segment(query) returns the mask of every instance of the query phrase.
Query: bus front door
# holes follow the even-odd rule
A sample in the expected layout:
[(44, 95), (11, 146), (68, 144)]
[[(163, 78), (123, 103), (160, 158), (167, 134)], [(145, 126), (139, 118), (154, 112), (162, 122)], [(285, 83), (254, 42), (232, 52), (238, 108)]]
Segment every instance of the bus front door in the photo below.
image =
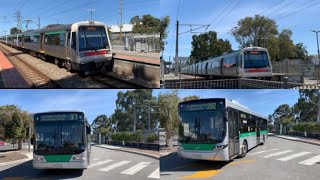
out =
[(230, 159), (234, 158), (235, 156), (239, 155), (240, 151), (239, 138), (239, 117), (238, 112), (231, 110), (233, 111), (229, 111), (228, 116), (228, 124), (229, 142), (229, 155)]

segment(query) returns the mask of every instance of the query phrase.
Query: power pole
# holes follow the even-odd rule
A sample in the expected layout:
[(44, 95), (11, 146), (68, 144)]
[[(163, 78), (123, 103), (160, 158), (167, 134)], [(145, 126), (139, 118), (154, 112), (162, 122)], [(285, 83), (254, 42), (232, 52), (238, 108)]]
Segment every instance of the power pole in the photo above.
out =
[(178, 52), (179, 44), (179, 21), (177, 21), (176, 24), (176, 45), (175, 60), (175, 76), (179, 75), (178, 74), (178, 54), (179, 50)]
[(310, 30), (315, 33), (316, 33), (317, 43), (317, 47), (318, 57), (319, 62), (320, 60), (320, 56), (319, 43), (318, 34), (320, 31), (318, 30)]
[(40, 17), (38, 15), (38, 29), (39, 31), (41, 27), (40, 24)]
[(17, 10), (15, 14), (17, 16), (15, 16), (17, 24), (17, 29), (21, 30), (22, 32), (22, 20), (21, 11), (19, 10)]
[(122, 38), (122, 25), (123, 11), (123, 2), (124, 1), (120, 0), (120, 42)]
[(91, 16), (90, 20), (93, 20), (93, 12), (95, 12), (95, 9), (88, 9), (88, 10), (90, 13), (90, 18)]
[(28, 30), (29, 23), (32, 22), (30, 19), (25, 20), (26, 22), (26, 30)]

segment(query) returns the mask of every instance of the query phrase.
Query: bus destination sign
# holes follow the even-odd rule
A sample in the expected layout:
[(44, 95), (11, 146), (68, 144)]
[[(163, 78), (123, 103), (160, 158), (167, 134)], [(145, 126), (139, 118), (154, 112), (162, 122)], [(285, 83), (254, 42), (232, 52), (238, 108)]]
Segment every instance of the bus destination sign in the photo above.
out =
[(82, 118), (82, 116), (80, 114), (76, 113), (60, 113), (58, 114), (41, 114), (35, 117), (35, 120), (42, 121), (72, 121), (81, 120)]
[(188, 104), (181, 104), (180, 106), (180, 110), (185, 111), (191, 111), (206, 110), (215, 110), (216, 108), (216, 102), (207, 102), (209, 103), (204, 103)]

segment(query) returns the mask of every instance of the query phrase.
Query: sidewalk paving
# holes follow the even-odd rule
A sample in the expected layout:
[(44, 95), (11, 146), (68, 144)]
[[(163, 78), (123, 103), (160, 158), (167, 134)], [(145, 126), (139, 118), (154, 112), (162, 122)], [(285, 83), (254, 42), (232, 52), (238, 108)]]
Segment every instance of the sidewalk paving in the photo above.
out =
[(6, 152), (0, 153), (0, 166), (4, 166), (18, 163), (22, 163), (33, 159), (33, 151), (29, 152), (25, 149), (21, 150)]
[(165, 156), (170, 154), (174, 152), (177, 152), (178, 149), (177, 148), (179, 147), (175, 146), (174, 147), (170, 149), (168, 148), (164, 148), (160, 150), (160, 156)]
[(160, 154), (159, 151), (148, 150), (135, 148), (123, 147), (110, 145), (104, 144), (95, 144), (94, 146), (98, 147), (103, 148), (109, 149), (122, 151), (136, 154), (147, 156), (153, 158), (158, 159), (160, 158)]
[(284, 139), (295, 141), (307, 143), (315, 145), (319, 145), (320, 147), (320, 141), (319, 139), (315, 139), (304, 137), (295, 136), (281, 135), (272, 134), (273, 136), (278, 137)]

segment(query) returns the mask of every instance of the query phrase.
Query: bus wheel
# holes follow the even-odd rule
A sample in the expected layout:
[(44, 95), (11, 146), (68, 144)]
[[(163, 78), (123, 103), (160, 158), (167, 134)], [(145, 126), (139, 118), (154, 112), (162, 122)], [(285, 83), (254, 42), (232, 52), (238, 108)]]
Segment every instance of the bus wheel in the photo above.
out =
[(242, 158), (246, 156), (248, 150), (248, 146), (246, 141), (244, 141), (242, 147), (242, 154), (239, 155), (240, 158)]

